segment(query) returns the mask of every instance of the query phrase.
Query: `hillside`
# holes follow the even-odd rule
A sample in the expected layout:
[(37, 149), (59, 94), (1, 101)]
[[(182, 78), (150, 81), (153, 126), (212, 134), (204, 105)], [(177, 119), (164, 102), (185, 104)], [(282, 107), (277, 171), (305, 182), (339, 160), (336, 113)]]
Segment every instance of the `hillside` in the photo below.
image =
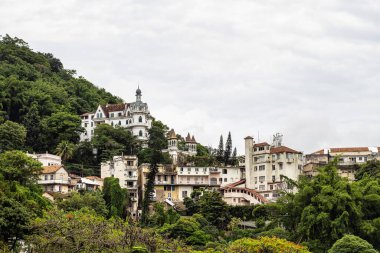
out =
[[(0, 38), (0, 122), (8, 120), (22, 124), (26, 126), (29, 137), (31, 134), (31, 122), (34, 127), (34, 131), (39, 133), (42, 122), (55, 113), (65, 113), (64, 116), (73, 118), (81, 113), (94, 110), (100, 102), (101, 104), (112, 103), (119, 103), (123, 100), (115, 96), (101, 88), (97, 87), (82, 77), (75, 77), (76, 71), (65, 69), (61, 61), (49, 53), (34, 52), (23, 40), (6, 35)], [(42, 143), (37, 144), (31, 139), (29, 145), (27, 139), (27, 149), (35, 151), (41, 151), (53, 148), (50, 144)]]

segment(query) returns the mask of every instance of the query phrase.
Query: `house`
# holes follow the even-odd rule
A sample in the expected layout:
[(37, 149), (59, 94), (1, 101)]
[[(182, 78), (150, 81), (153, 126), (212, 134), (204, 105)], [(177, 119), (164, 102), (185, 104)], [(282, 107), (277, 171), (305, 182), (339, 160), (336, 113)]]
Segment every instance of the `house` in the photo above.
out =
[(69, 193), (69, 176), (67, 172), (62, 165), (52, 165), (50, 166), (43, 166), (43, 168), (42, 172), (39, 177), (39, 179), (37, 183), (43, 187), (44, 191), (49, 192)]
[(350, 180), (355, 180), (355, 173), (361, 164), (363, 164), (370, 160), (375, 159), (379, 159), (379, 155), (380, 147), (342, 147), (340, 148), (325, 148), (317, 151), (310, 154), (305, 155), (305, 162), (303, 168), (303, 174), (310, 176), (315, 176), (318, 172), (318, 168), (325, 165), (329, 162), (336, 158), (338, 159), (338, 172), (340, 176), (348, 178)]
[(80, 136), (80, 141), (90, 141), (93, 137), (96, 126), (100, 124), (108, 124), (115, 127), (122, 127), (127, 129), (140, 140), (144, 141), (148, 141), (148, 130), (151, 126), (152, 120), (147, 103), (141, 101), (142, 93), (139, 87), (136, 91), (136, 102), (116, 104), (99, 105), (95, 112), (85, 113), (81, 115), (82, 124), (81, 124), (85, 131)]
[(46, 153), (36, 154), (35, 153), (31, 154), (27, 153), (28, 156), (33, 158), (33, 159), (37, 160), (42, 163), (43, 167), (44, 166), (61, 165), (61, 157), (56, 155), (50, 154), (47, 151)]

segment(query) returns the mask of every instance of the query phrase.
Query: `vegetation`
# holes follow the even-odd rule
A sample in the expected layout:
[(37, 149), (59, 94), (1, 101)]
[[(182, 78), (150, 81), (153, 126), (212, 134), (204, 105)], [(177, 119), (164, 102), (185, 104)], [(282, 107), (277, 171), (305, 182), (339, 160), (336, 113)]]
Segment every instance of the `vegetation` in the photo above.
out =
[(374, 249), (372, 245), (359, 237), (352, 235), (345, 235), (340, 239), (336, 241), (332, 247), (328, 252), (329, 253), (378, 253), (378, 251)]

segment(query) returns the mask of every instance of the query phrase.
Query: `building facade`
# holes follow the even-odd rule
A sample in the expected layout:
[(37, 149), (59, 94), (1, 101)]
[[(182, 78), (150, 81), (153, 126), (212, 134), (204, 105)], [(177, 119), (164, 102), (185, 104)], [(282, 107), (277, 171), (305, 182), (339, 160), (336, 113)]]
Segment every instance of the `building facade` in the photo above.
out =
[(39, 181), (38, 179), (37, 183), (42, 186), (45, 192), (47, 192), (68, 193), (69, 191), (69, 176), (67, 172), (62, 165), (54, 165), (50, 166), (43, 166), (43, 168), (42, 172), (39, 176)]
[(57, 165), (61, 165), (61, 157), (56, 155), (50, 154), (47, 151), (46, 153), (36, 154), (31, 154), (27, 153), (28, 156), (42, 163), (43, 166), (50, 166)]
[(112, 160), (101, 164), (101, 178), (104, 179), (108, 177), (114, 177), (119, 179), (119, 183), (121, 188), (127, 189), (130, 196), (130, 202), (129, 211), (132, 217), (138, 217), (138, 196), (139, 198), (138, 191), (138, 160), (137, 156), (114, 156)]
[(189, 132), (184, 140), (184, 147), (181, 148), (179, 144), (179, 140), (173, 128), (167, 134), (168, 148), (161, 151), (168, 153), (172, 160), (174, 165), (176, 165), (183, 162), (184, 158), (187, 156), (193, 156), (197, 154), (197, 143), (193, 134), (191, 137)]
[(128, 129), (135, 136), (140, 140), (145, 141), (148, 139), (148, 130), (151, 126), (152, 120), (147, 103), (141, 101), (142, 93), (139, 87), (136, 91), (136, 101), (131, 103), (99, 105), (96, 111), (91, 113), (86, 113), (81, 115), (82, 125), (85, 131), (80, 136), (80, 141), (90, 141), (93, 137), (96, 126), (100, 124), (108, 124), (115, 127), (123, 127)]
[(344, 147), (342, 148), (328, 148), (322, 149), (307, 155), (305, 155), (305, 162), (303, 168), (303, 173), (308, 176), (315, 176), (318, 172), (318, 168), (325, 165), (329, 162), (336, 158), (337, 158), (338, 172), (340, 176), (348, 178), (350, 180), (355, 180), (355, 173), (361, 164), (363, 164), (370, 160), (379, 159), (380, 147)]
[(263, 195), (266, 199), (274, 201), (279, 197), (278, 190), (283, 190), (292, 191), (291, 185), (286, 183), (284, 180), (284, 176), (292, 180), (297, 180), (302, 171), (302, 167), (303, 163), (302, 158), (302, 152), (297, 151), (288, 147), (282, 145), (281, 142), (282, 136), (278, 134), (274, 136), (273, 144), (271, 145), (265, 142), (260, 143), (256, 143), (252, 137), (245, 137), (245, 158), (246, 188), (254, 190)]

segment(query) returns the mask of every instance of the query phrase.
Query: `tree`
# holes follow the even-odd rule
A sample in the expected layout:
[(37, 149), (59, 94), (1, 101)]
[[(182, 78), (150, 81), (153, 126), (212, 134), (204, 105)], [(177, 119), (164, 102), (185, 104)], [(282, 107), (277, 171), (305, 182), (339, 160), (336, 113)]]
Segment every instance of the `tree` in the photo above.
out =
[(261, 237), (257, 239), (245, 238), (237, 240), (231, 243), (227, 249), (227, 253), (259, 253), (263, 252), (272, 253), (311, 253), (304, 247), (296, 244), (292, 242), (286, 240), (273, 237), (272, 238), (268, 237)]
[(82, 195), (78, 193), (72, 193), (69, 197), (69, 198), (57, 202), (57, 207), (67, 212), (78, 211), (84, 208), (95, 211), (97, 215), (101, 215), (102, 216), (107, 217), (108, 210), (107, 209), (105, 200), (103, 198), (102, 194), (99, 192), (87, 192)]
[(116, 217), (125, 218), (126, 214), (126, 208), (128, 204), (128, 193), (126, 189), (122, 189), (119, 184), (119, 179), (117, 178), (109, 177), (104, 179), (103, 196), (104, 199), (108, 210), (108, 218), (111, 217)]
[(232, 150), (232, 143), (231, 134), (229, 131), (228, 136), (228, 137), (226, 141), (224, 153), (224, 162), (226, 165), (230, 163), (231, 154)]
[(74, 153), (75, 145), (67, 141), (63, 141), (59, 143), (56, 149), (56, 155), (57, 155), (61, 157), (63, 161), (66, 161), (72, 157)]
[(150, 150), (150, 155), (149, 159), (150, 165), (150, 169), (148, 174), (147, 179), (142, 206), (142, 213), (141, 222), (146, 225), (148, 224), (149, 206), (153, 197), (154, 189), (154, 183), (156, 175), (158, 171), (158, 164), (165, 160), (161, 150), (167, 147), (167, 141), (165, 135), (166, 130), (169, 128), (160, 121), (153, 121), (152, 126), (149, 130), (149, 136), (148, 147)]
[(220, 193), (216, 191), (204, 191), (202, 195), (199, 200), (200, 212), (211, 224), (217, 226), (220, 230), (226, 227), (230, 220), (228, 212), (228, 205), (224, 202)]
[(220, 139), (217, 152), (216, 157), (219, 162), (222, 162), (223, 160), (224, 154), (224, 150), (223, 137), (221, 134)]
[(24, 147), (26, 136), (26, 129), (21, 125), (17, 123), (10, 121), (6, 121), (6, 122), (0, 125), (0, 152), (3, 152), (9, 150), (22, 150)]
[(231, 161), (231, 165), (235, 165), (234, 166), (238, 165), (237, 162), (238, 164), (237, 157), (237, 151), (236, 146), (233, 151)]
[(365, 240), (361, 239), (361, 238), (354, 235), (348, 235), (350, 234), (343, 236), (341, 239), (337, 240), (328, 252), (329, 253), (378, 253), (378, 251), (374, 249), (372, 245)]
[(373, 159), (362, 165), (357, 172), (356, 171), (355, 178), (358, 180), (363, 179), (367, 174), (367, 176), (375, 178), (380, 179), (380, 161)]
[(23, 122), (22, 122), (25, 127), (27, 132), (26, 137), (26, 146), (31, 147), (31, 149), (35, 151), (39, 150), (39, 149), (41, 145), (40, 139), (41, 129), (40, 123), (41, 119), (39, 114), (38, 105), (35, 101), (31, 105), (29, 110), (24, 117)]
[(47, 149), (51, 150), (58, 146), (57, 145), (63, 141), (65, 141), (73, 143), (77, 143), (79, 140), (79, 134), (84, 130), (81, 126), (81, 120), (79, 116), (75, 115), (65, 112), (56, 112), (58, 113), (53, 113), (50, 117), (44, 118), (42, 122), (42, 126), (44, 133), (44, 140), (47, 144)]
[(11, 245), (10, 249), (14, 250), (18, 240), (22, 239), (28, 232), (28, 223), (37, 216), (41, 216), (43, 212), (49, 205), (48, 200), (43, 197), (41, 189), (36, 183), (38, 173), (42, 170), (41, 163), (29, 157), (24, 153), (20, 151), (8, 151), (0, 155), (0, 241)]

